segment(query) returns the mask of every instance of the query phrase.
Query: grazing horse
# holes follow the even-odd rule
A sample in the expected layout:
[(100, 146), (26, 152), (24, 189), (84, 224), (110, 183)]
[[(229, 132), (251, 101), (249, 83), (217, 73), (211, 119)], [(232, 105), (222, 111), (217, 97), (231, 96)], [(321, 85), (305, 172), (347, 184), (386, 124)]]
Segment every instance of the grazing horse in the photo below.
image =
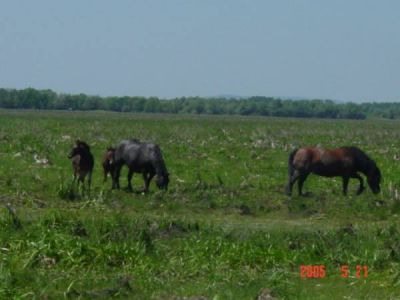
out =
[(132, 191), (132, 186), (131, 182), (133, 173), (140, 173), (143, 175), (144, 183), (144, 192), (148, 191), (151, 179), (156, 175), (156, 184), (158, 188), (167, 190), (169, 181), (169, 174), (166, 168), (164, 160), (160, 149), (158, 145), (151, 143), (140, 142), (139, 140), (133, 139), (121, 141), (114, 153), (114, 157), (112, 166), (113, 170), (113, 179), (112, 188), (120, 188), (119, 182), (120, 172), (123, 165), (127, 165), (129, 169), (128, 178), (128, 189)]
[(115, 148), (109, 147), (103, 156), (102, 164), (103, 168), (104, 176), (104, 183), (105, 181), (106, 183), (108, 174), (109, 174), (112, 176), (113, 156), (114, 157)]
[(86, 176), (88, 176), (88, 186), (90, 190), (91, 180), (94, 164), (94, 159), (92, 154), (91, 154), (89, 145), (85, 142), (78, 140), (77, 139), (75, 147), (71, 151), (68, 156), (72, 161), (72, 164), (74, 172), (74, 183), (78, 176), (78, 185), (80, 181), (83, 184)]
[(298, 189), (299, 195), (302, 195), (302, 189), (304, 182), (309, 174), (312, 173), (322, 176), (329, 177), (341, 176), (343, 181), (343, 194), (346, 195), (349, 181), (350, 178), (358, 179), (360, 184), (356, 195), (362, 194), (364, 187), (363, 179), (357, 172), (363, 173), (367, 178), (368, 184), (375, 195), (380, 192), (381, 173), (374, 160), (368, 157), (363, 151), (356, 147), (343, 147), (330, 150), (317, 147), (308, 147), (294, 150), (290, 155), (288, 160), (289, 176), (288, 183), (286, 191), (288, 195), (291, 195), (293, 185), (298, 180)]

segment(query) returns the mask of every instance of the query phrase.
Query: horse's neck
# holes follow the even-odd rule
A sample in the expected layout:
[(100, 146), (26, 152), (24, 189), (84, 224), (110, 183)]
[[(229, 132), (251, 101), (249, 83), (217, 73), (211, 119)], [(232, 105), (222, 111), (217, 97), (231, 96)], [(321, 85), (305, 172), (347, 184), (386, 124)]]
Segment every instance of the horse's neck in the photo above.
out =
[(363, 161), (359, 166), (360, 171), (366, 175), (367, 176), (368, 176), (371, 170), (374, 169), (375, 165), (375, 162), (370, 159), (366, 157), (363, 160)]
[(158, 160), (160, 161), (155, 162), (154, 167), (157, 175), (164, 175), (166, 172), (166, 168), (165, 164), (163, 160)]
[(158, 176), (160, 175), (162, 176), (166, 174), (167, 172), (166, 166), (164, 160), (162, 156), (161, 151), (157, 145), (156, 144), (155, 150), (153, 153), (153, 166)]
[(88, 159), (92, 156), (91, 155), (90, 151), (84, 151), (83, 153), (82, 151), (81, 157), (84, 159)]

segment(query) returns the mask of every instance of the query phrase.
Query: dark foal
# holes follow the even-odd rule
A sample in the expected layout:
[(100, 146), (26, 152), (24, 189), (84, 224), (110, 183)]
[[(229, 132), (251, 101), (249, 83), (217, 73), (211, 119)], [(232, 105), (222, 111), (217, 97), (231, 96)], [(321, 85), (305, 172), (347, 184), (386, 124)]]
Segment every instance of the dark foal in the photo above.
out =
[(102, 163), (103, 170), (104, 176), (104, 182), (108, 181), (107, 180), (108, 174), (109, 174), (112, 176), (113, 167), (112, 169), (113, 164), (113, 160), (115, 149), (116, 148), (109, 147), (103, 156)]
[(91, 180), (94, 164), (94, 159), (92, 154), (91, 154), (89, 145), (83, 141), (77, 140), (75, 145), (67, 157), (71, 159), (74, 173), (74, 183), (78, 177), (78, 184), (80, 183), (84, 184), (85, 177), (88, 177), (87, 183), (88, 181), (88, 187), (90, 190)]
[(357, 195), (361, 194), (365, 188), (364, 187), (363, 179), (357, 172), (363, 173), (367, 178), (368, 184), (375, 195), (380, 192), (381, 173), (375, 162), (364, 153), (363, 151), (356, 147), (343, 147), (331, 150), (315, 147), (299, 148), (290, 154), (288, 163), (289, 171), (289, 178), (286, 193), (291, 195), (293, 185), (298, 181), (298, 189), (299, 195), (302, 195), (302, 188), (305, 181), (309, 174), (312, 173), (322, 176), (329, 177), (341, 176), (343, 181), (343, 194), (346, 195), (350, 178), (358, 179), (360, 183), (357, 193)]

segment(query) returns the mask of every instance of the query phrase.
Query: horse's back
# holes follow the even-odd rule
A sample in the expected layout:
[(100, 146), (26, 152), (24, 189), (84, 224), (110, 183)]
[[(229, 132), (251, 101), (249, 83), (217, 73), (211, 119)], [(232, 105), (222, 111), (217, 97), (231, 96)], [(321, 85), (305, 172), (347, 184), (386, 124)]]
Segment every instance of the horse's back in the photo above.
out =
[(125, 157), (128, 152), (129, 154), (129, 149), (132, 144), (132, 141), (130, 140), (122, 140), (118, 145), (115, 151), (115, 152), (114, 156), (116, 161), (119, 161), (124, 160)]
[(122, 161), (128, 165), (143, 165), (150, 164), (153, 160), (158, 158), (159, 149), (158, 145), (152, 143), (140, 142), (135, 139), (130, 140), (125, 140), (121, 141), (116, 151), (115, 158), (117, 160)]
[(294, 157), (293, 163), (296, 168), (306, 170), (319, 175), (331, 177), (332, 176), (338, 176), (351, 173), (355, 170), (356, 164), (356, 158), (352, 147), (344, 147), (333, 149), (326, 149), (318, 147), (308, 147), (306, 148), (300, 148)]

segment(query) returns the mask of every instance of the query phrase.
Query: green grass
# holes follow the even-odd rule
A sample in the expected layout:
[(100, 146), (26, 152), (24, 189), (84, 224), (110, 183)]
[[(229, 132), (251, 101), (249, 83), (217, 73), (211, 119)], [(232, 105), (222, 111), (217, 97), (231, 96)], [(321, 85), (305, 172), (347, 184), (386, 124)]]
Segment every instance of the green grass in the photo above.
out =
[[(400, 144), (399, 122), (384, 120), (349, 121), (264, 118), (146, 115), (123, 114), (99, 112), (0, 111), (0, 299), (90, 299), (94, 298), (165, 299), (177, 297), (203, 296), (212, 299), (254, 299), (263, 288), (269, 288), (275, 297), (285, 299), (396, 299), (400, 293), (400, 233), (398, 217), (400, 210), (400, 169), (398, 160)], [(283, 194), (287, 178), (287, 157), (292, 148), (306, 145), (320, 145), (326, 147), (353, 145), (360, 147), (376, 160), (383, 173), (382, 193), (376, 197), (369, 189), (356, 198), (357, 181), (350, 181), (350, 196), (341, 195), (341, 180), (310, 176), (305, 184), (305, 191), (312, 192), (310, 197), (287, 197)], [(105, 149), (122, 139), (131, 137), (157, 142), (161, 147), (171, 176), (169, 192), (158, 191), (153, 182), (147, 195), (110, 190), (111, 182), (103, 183), (100, 160)], [(77, 137), (91, 144), (96, 163), (91, 194), (85, 193), (72, 186), (72, 167), (67, 155)], [(300, 279), (299, 265), (322, 265), (327, 267), (327, 278)], [(356, 265), (368, 265), (368, 278), (355, 278)], [(51, 161), (49, 166), (37, 164), (33, 158), (34, 153)], [(350, 265), (350, 278), (340, 277), (340, 265)], [(140, 189), (143, 184), (141, 176), (134, 175), (134, 189)], [(121, 184), (126, 185), (126, 169), (123, 169)], [(8, 202), (15, 212), (15, 217), (6, 207)]]

